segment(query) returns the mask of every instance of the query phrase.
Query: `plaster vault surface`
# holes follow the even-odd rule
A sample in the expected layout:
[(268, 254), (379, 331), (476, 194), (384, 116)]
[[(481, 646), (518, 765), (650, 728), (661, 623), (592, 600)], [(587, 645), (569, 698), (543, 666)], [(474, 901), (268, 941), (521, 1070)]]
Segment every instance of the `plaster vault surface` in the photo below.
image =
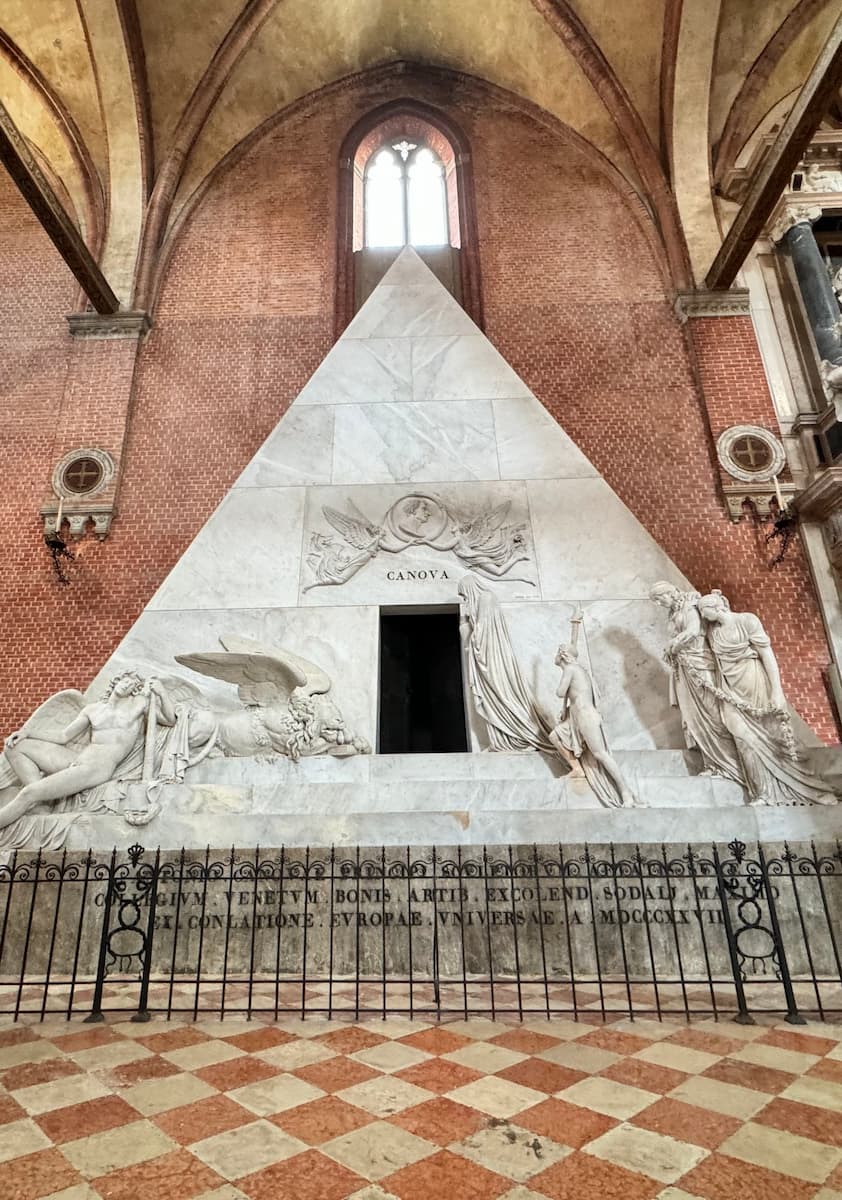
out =
[[(194, 687), (218, 711), (243, 711), (232, 676), (215, 677), (191, 668), (239, 638), (297, 655), (318, 667), (331, 681), (330, 696), (353, 734), (376, 750), (380, 609), (457, 607), (459, 581), (471, 573), (498, 597), (522, 676), (539, 706), (552, 718), (557, 710), (555, 648), (570, 639), (570, 619), (580, 605), (584, 615), (579, 659), (593, 672), (609, 744), (647, 809), (603, 810), (583, 778), (542, 753), (491, 753), (467, 691), (470, 754), (229, 758), (210, 756), (188, 770), (183, 783), (162, 788), (158, 813), (142, 832), (146, 845), (405, 844), (742, 837), (813, 834), (834, 815), (803, 809), (747, 810), (740, 788), (726, 780), (701, 777), (685, 746), (677, 710), (669, 706), (669, 679), (662, 655), (666, 620), (647, 597), (651, 583), (661, 578), (686, 587), (685, 578), (410, 247), (400, 256), (196, 537), (92, 683), (87, 698), (100, 696), (115, 673), (129, 669)], [(138, 833), (114, 814), (76, 818), (67, 846), (128, 844)]]

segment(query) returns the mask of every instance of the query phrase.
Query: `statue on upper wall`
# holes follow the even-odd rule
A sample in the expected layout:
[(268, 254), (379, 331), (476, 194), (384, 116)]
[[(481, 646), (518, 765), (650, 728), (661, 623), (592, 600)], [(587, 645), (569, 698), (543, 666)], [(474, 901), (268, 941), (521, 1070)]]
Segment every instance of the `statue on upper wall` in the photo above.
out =
[[(88, 703), (79, 691), (63, 691), (45, 701), (18, 731), (8, 736), (0, 760), (0, 831), (10, 829), (0, 846), (36, 840), (47, 848), (58, 848), (67, 822), (41, 823), (36, 835), (32, 813), (49, 803), (49, 814), (118, 811), (132, 824), (145, 824), (160, 811), (153, 798), (162, 783), (183, 782), (186, 772), (210, 754), (238, 757), (283, 755), (297, 761), (300, 757), (321, 754), (344, 756), (371, 752), (368, 743), (348, 730), (339, 710), (328, 696), (332, 681), (319, 667), (287, 651), (265, 647), (247, 639), (228, 637), (222, 640), (224, 652), (181, 656), (176, 660), (200, 673), (238, 684), (242, 709), (215, 711), (197, 687), (183, 678), (143, 679), (133, 670), (114, 676), (101, 699)], [(144, 781), (148, 800), (143, 809), (126, 812), (120, 805), (130, 783)]]
[[(718, 589), (706, 595), (678, 592), (679, 599), (666, 592), (670, 585), (660, 584), (653, 588), (652, 598), (662, 605), (670, 604), (672, 630), (686, 625), (687, 641), (677, 641), (680, 629), (666, 651), (674, 672), (675, 693), (688, 733), (703, 752), (703, 761), (716, 772), (741, 783), (753, 805), (832, 804), (838, 800), (827, 784), (804, 766), (803, 751), (795, 738), (789, 708), (782, 688), (778, 665), (767, 633), (755, 613), (733, 613), (725, 596)], [(705, 646), (698, 642), (693, 608), (699, 614)]]
[(802, 191), (829, 192), (842, 192), (842, 172), (821, 162), (810, 162), (803, 173)]

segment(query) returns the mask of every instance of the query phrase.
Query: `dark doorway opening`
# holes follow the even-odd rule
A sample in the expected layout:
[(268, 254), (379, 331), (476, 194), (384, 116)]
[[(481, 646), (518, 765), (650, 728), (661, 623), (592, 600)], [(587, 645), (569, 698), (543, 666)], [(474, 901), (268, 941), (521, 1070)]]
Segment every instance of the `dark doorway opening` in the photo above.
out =
[(417, 614), (380, 614), (380, 689), (379, 752), (388, 754), (464, 752), (468, 749), (462, 678), (458, 611)]

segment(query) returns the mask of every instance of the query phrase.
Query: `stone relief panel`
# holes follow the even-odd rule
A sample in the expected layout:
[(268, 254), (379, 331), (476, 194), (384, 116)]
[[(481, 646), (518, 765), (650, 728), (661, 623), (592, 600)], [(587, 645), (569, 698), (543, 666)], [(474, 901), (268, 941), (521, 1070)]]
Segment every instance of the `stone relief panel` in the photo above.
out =
[(524, 487), (513, 482), (415, 489), (376, 487), (309, 489), (305, 519), (305, 563), (302, 569), (301, 603), (455, 604), (458, 582), (467, 571), (494, 583), (498, 597), (539, 597), (531, 524)]
[(267, 646), (291, 648), (319, 666), (333, 682), (348, 726), (373, 743), (376, 729), (378, 609), (376, 607), (270, 608), (143, 613), (87, 690), (86, 697), (98, 696), (115, 674), (132, 668), (145, 677), (179, 675), (200, 689), (212, 708), (237, 710), (237, 694), (230, 682), (210, 675), (203, 676), (177, 664), (174, 655), (219, 651), (221, 641), (240, 636)]
[[(70, 689), (47, 699), (18, 730), (6, 735), (0, 761), (0, 850), (31, 841), (54, 849), (62, 845), (73, 819), (83, 814), (116, 814), (132, 827), (146, 825), (162, 813), (161, 789), (189, 781), (189, 771), (208, 759), (281, 757), (294, 761), (321, 754), (341, 758), (371, 753), (369, 740), (351, 729), (331, 694), (333, 680), (321, 666), (287, 649), (235, 635), (225, 635), (217, 648), (173, 656), (186, 675), (141, 676), (134, 668), (114, 675), (104, 690), (90, 698)], [(237, 701), (217, 708), (195, 680), (209, 677), (237, 687)]]

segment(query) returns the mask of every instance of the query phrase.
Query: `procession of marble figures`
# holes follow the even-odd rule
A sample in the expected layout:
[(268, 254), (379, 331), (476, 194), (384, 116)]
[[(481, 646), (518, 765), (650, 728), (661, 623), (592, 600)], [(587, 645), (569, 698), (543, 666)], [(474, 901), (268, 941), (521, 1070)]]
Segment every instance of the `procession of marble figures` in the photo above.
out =
[[(331, 694), (332, 680), (322, 668), (285, 648), (267, 647), (249, 639), (226, 636), (220, 650), (175, 656), (182, 668), (236, 685), (240, 707), (221, 711), (213, 708), (197, 685), (182, 676), (144, 679), (133, 670), (115, 676), (100, 699), (88, 702), (79, 691), (65, 690), (45, 700), (19, 731), (8, 735), (0, 762), (0, 848), (28, 843), (57, 849), (67, 825), (49, 818), (79, 812), (117, 812), (130, 824), (147, 824), (158, 815), (163, 784), (184, 782), (191, 768), (213, 756), (299, 760), (314, 755), (345, 757), (372, 752), (367, 739), (349, 729)], [(702, 773), (738, 783), (752, 805), (831, 804), (838, 800), (828, 784), (809, 770), (797, 739), (769, 637), (755, 613), (735, 613), (719, 590), (703, 595), (660, 581), (651, 588), (650, 599), (668, 614), (669, 638), (664, 654), (669, 670), (670, 702), (679, 709), (687, 748), (699, 752)], [(631, 808), (640, 804), (608, 745), (595, 680), (578, 656), (583, 612), (573, 612), (569, 638), (556, 649), (558, 714), (544, 713), (518, 665), (501, 604), (488, 584), (471, 572), (459, 582), (460, 624), (470, 701), (485, 730), (488, 752), (547, 754), (584, 776), (602, 806)], [(434, 510), (414, 511), (404, 502), (404, 510), (386, 515), (390, 524), (419, 539), (444, 532)], [(140, 782), (143, 800), (133, 808), (124, 801)], [(439, 532), (424, 528), (435, 516)]]

